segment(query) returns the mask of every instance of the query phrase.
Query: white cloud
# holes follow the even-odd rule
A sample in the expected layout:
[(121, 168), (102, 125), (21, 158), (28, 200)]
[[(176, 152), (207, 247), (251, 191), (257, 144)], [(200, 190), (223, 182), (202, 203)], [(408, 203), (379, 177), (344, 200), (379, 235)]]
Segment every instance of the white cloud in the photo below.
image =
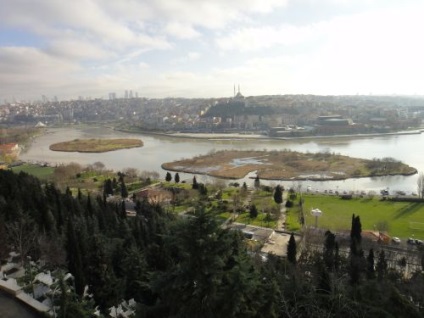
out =
[(198, 52), (189, 52), (188, 55), (188, 59), (191, 60), (196, 60), (200, 58), (201, 54)]
[[(413, 89), (421, 92), (419, 75), (424, 71), (421, 61), (424, 51), (419, 32), (424, 26), (420, 13), (424, 11), (424, 5), (407, 0), (407, 4), (397, 5), (396, 10), (378, 8), (384, 0), (358, 0), (362, 7), (348, 16), (349, 8), (356, 8), (356, 1), (324, 0), (323, 18), (334, 17), (330, 20), (314, 19), (315, 23), (309, 22), (301, 10), (307, 10), (322, 3), (316, 0), (301, 0), (291, 3), (287, 0), (133, 0), (108, 1), (86, 0), (60, 1), (52, 0), (1, 0), (0, 28), (19, 30), (23, 34), (13, 47), (0, 47), (0, 97), (27, 91), (30, 86), (37, 97), (50, 91), (58, 95), (65, 87), (71, 94), (80, 95), (82, 91), (99, 93), (139, 87), (144, 96), (210, 96), (231, 95), (233, 82), (240, 83), (246, 95), (289, 92), (304, 93), (329, 93), (385, 90), (396, 92)], [(36, 34), (35, 47), (28, 47), (24, 37)], [(337, 15), (339, 6), (345, 15)], [(296, 15), (302, 15), (303, 19), (296, 20)], [(290, 22), (283, 18), (291, 16)], [(332, 5), (331, 11), (324, 11)]]
[(177, 22), (170, 22), (166, 27), (165, 29), (167, 34), (169, 34), (177, 38), (186, 39), (191, 39), (200, 36), (200, 33), (193, 28), (192, 26)]

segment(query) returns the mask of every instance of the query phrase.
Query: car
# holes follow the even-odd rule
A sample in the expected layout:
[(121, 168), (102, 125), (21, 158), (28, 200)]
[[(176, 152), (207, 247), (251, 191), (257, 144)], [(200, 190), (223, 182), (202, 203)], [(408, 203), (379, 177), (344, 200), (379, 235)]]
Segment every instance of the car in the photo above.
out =
[(424, 243), (422, 240), (416, 239), (415, 241), (416, 245), (423, 245)]
[(401, 242), (400, 238), (396, 237), (392, 237), (392, 242), (396, 244), (400, 244)]
[(412, 238), (408, 238), (407, 243), (411, 245), (415, 245), (416, 244), (416, 240)]

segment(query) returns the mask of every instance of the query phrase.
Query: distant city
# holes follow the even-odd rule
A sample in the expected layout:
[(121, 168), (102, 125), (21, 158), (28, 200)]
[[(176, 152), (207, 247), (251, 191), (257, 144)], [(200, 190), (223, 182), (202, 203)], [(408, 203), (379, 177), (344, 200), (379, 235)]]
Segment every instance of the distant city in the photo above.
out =
[(0, 123), (15, 125), (35, 125), (48, 126), (66, 124), (116, 122), (125, 123), (126, 126), (141, 130), (168, 132), (207, 133), (231, 133), (229, 132), (264, 134), (272, 137), (372, 133), (385, 133), (420, 128), (424, 114), (424, 98), (416, 96), (382, 96), (362, 95), (342, 96), (288, 95), (244, 96), (234, 85), (234, 95), (230, 97), (214, 98), (172, 98), (152, 99), (141, 97), (134, 90), (126, 90), (119, 96), (114, 92), (109, 93), (108, 99), (93, 99), (80, 97), (76, 100), (59, 101), (57, 97), (49, 98), (43, 95), (39, 101), (29, 102), (4, 102), (0, 107)]

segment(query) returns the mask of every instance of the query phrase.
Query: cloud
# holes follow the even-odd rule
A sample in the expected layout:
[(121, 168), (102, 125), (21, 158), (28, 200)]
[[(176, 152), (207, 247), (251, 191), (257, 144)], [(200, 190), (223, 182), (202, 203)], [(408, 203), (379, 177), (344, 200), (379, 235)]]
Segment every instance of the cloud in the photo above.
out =
[(37, 91), (42, 92), (55, 87), (60, 87), (70, 81), (74, 81), (73, 75), (81, 71), (81, 69), (79, 65), (68, 60), (61, 59), (53, 55), (50, 55), (38, 49), (27, 47), (9, 47), (5, 48), (0, 48), (0, 95), (7, 96), (13, 95), (18, 96), (28, 96), (30, 92)]
[(297, 45), (317, 38), (317, 36), (322, 37), (327, 24), (328, 23), (320, 23), (322, 24), (308, 25), (300, 27), (286, 24), (278, 26), (250, 27), (239, 29), (226, 36), (222, 37), (216, 39), (216, 43), (219, 48), (223, 50), (254, 51), (273, 47), (277, 45), (283, 45), (288, 46)]
[(177, 22), (172, 22), (167, 25), (165, 29), (167, 34), (171, 35), (178, 38), (185, 39), (190, 39), (195, 38), (200, 36), (200, 33), (193, 28), (192, 26)]

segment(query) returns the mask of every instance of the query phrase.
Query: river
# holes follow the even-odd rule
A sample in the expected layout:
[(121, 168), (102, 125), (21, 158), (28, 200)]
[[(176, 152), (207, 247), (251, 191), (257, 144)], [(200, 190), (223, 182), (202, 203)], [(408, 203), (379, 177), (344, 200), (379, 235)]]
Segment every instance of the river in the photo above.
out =
[[(241, 150), (280, 150), (287, 149), (303, 152), (328, 152), (366, 159), (392, 157), (414, 167), (420, 172), (424, 170), (424, 134), (407, 134), (372, 136), (367, 137), (357, 136), (342, 137), (280, 140), (270, 139), (239, 139), (227, 140), (215, 138), (206, 139), (190, 138), (182, 138), (169, 136), (127, 133), (117, 131), (103, 127), (76, 127), (74, 128), (49, 128), (45, 134), (34, 139), (32, 145), (21, 154), (20, 159), (26, 161), (39, 161), (57, 164), (75, 162), (85, 165), (99, 161), (105, 164), (106, 168), (118, 171), (128, 167), (136, 168), (141, 171), (158, 171), (164, 178), (165, 172), (161, 167), (162, 163), (209, 153), (216, 150), (234, 149)], [(407, 193), (417, 193), (417, 175), (411, 176), (393, 176), (370, 178), (350, 179), (339, 181), (284, 181), (278, 182), (286, 187), (297, 186), (301, 185), (303, 189), (307, 188), (320, 190), (329, 189), (341, 191), (374, 191), (378, 192), (382, 189), (387, 189), (391, 192), (396, 191), (403, 191)], [(144, 147), (101, 153), (74, 153), (56, 152), (49, 150), (49, 146), (53, 143), (83, 138), (140, 138), (144, 143)], [(213, 177), (195, 176), (204, 183), (213, 180)], [(181, 179), (193, 177), (189, 174), (180, 174)], [(245, 178), (238, 181), (254, 183), (251, 179)], [(277, 181), (262, 181), (264, 183), (276, 185)]]

